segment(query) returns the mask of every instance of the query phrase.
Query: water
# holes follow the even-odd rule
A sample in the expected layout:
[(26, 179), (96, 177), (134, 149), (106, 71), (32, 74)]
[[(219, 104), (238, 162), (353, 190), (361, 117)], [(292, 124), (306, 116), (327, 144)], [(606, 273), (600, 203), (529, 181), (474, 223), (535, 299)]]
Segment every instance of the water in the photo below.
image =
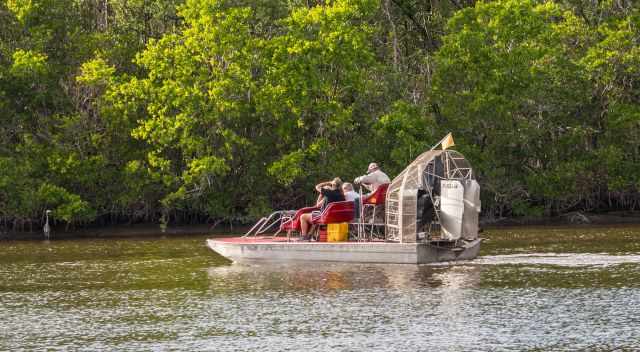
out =
[(593, 228), (525, 228), (488, 231), (482, 235), (488, 239), (479, 258), (472, 262), (429, 265), (380, 265), (321, 263), (300, 263), (284, 265), (234, 265), (209, 251), (204, 244), (205, 235), (174, 238), (71, 240), (32, 242), (0, 242), (0, 351), (137, 350), (276, 351), (324, 350), (347, 351), (380, 350), (390, 351), (567, 350), (640, 350), (640, 227)]

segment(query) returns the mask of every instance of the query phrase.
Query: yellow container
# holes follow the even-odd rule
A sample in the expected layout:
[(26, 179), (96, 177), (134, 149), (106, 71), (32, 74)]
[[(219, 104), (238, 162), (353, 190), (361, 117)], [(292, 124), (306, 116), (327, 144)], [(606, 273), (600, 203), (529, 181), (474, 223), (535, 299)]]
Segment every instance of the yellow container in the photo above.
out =
[(332, 223), (327, 225), (327, 237), (328, 242), (339, 242), (348, 240), (348, 236), (349, 228), (348, 223)]

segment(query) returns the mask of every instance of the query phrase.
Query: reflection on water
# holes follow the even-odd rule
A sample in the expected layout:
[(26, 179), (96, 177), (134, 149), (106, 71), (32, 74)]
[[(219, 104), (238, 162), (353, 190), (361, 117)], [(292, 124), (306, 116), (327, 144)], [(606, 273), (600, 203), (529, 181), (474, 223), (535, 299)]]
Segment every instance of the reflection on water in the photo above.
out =
[[(246, 265), (233, 264), (206, 249), (203, 236), (181, 238), (76, 240), (41, 242), (0, 242), (0, 315), (4, 327), (0, 331), (0, 350), (143, 350), (276, 351), (325, 350), (348, 351), (374, 350), (397, 351), (433, 350), (454, 351), (499, 350), (583, 350), (640, 349), (640, 256), (639, 251), (597, 250), (589, 238), (602, 239), (602, 230), (587, 239), (588, 246), (583, 250), (568, 242), (547, 242), (553, 233), (542, 232), (531, 240), (537, 250), (525, 252), (527, 236), (510, 230), (491, 237), (482, 257), (470, 262), (429, 265), (388, 265), (321, 263), (262, 264)], [(517, 243), (511, 253), (495, 246), (506, 238), (515, 238)], [(614, 231), (613, 239), (630, 238), (634, 230), (622, 229), (622, 236)], [(625, 241), (627, 248), (637, 248)]]
[(239, 264), (212, 267), (207, 270), (212, 289), (223, 283), (227, 289), (265, 291), (263, 290), (324, 291), (373, 289), (398, 289), (441, 288), (446, 287), (454, 289), (465, 288), (471, 288), (479, 284), (481, 267), (477, 266), (457, 266), (439, 267), (427, 265), (393, 265), (328, 263), (302, 264), (269, 264), (265, 263), (251, 265)]

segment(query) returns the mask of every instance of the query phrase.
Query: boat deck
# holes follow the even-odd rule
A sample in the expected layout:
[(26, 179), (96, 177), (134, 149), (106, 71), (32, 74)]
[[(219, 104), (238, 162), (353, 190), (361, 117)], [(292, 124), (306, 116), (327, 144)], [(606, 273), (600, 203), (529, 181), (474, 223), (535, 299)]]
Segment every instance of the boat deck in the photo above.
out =
[(314, 242), (302, 241), (295, 239), (287, 241), (286, 237), (268, 237), (231, 237), (211, 239), (207, 240), (208, 247), (222, 256), (234, 261), (322, 261), (345, 262), (388, 263), (411, 263), (416, 264), (443, 261), (468, 260), (476, 257), (480, 246), (480, 240), (472, 241), (456, 251), (446, 248), (442, 248), (424, 243), (396, 243), (380, 241), (366, 242)]
[(377, 240), (362, 242), (354, 241), (332, 242), (303, 241), (297, 237), (293, 237), (288, 240), (286, 237), (260, 236), (249, 236), (247, 237), (228, 237), (218, 238), (212, 239), (218, 242), (226, 243), (241, 244), (259, 244), (282, 243), (289, 243), (293, 244), (295, 243), (314, 244), (319, 245), (324, 244), (328, 244), (365, 243), (387, 243), (382, 240)]

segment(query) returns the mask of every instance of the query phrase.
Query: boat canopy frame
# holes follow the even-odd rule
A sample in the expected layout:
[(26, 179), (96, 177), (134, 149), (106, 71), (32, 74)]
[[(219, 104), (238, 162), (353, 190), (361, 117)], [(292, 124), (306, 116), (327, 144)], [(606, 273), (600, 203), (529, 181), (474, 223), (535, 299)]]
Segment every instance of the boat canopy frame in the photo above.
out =
[[(450, 180), (459, 181), (463, 184), (468, 181), (475, 181), (475, 176), (471, 165), (462, 154), (454, 150), (431, 150), (421, 154), (398, 175), (392, 181), (387, 192), (386, 205), (386, 240), (392, 242), (409, 243), (427, 241), (441, 241), (441, 227), (442, 221), (441, 216), (440, 191), (439, 187), (441, 182)], [(418, 198), (426, 195), (434, 210), (434, 220), (426, 224), (419, 224), (418, 217)], [(419, 227), (426, 228), (426, 231), (421, 231)]]

